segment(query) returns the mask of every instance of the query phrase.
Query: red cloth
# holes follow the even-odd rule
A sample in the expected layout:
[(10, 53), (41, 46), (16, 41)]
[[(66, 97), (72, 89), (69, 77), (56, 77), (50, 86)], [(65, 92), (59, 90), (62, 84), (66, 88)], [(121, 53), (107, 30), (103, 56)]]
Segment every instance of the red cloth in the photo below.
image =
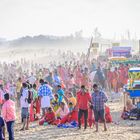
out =
[(88, 122), (90, 128), (94, 123), (95, 123), (93, 115), (93, 113), (92, 109), (89, 108), (88, 111)]
[(53, 123), (55, 120), (55, 113), (53, 112), (49, 113), (46, 113), (44, 118), (39, 121), (39, 125), (43, 125), (45, 123), (43, 122), (48, 122), (49, 124), (53, 124)]
[(45, 119), (48, 121), (56, 119), (55, 118), (55, 113), (53, 112), (49, 113), (46, 113), (45, 115)]
[(72, 114), (69, 114), (64, 117), (60, 120), (60, 124), (64, 124), (68, 122), (69, 123), (73, 121), (77, 121), (78, 123), (78, 112), (77, 111), (73, 111), (73, 112), (70, 113)]
[(77, 94), (77, 98), (78, 108), (83, 110), (87, 110), (88, 108), (88, 103), (91, 99), (91, 97), (89, 93), (87, 91), (83, 96), (80, 90)]
[(36, 113), (39, 114), (40, 114), (40, 100), (38, 98), (36, 101)]
[(32, 101), (30, 108), (30, 122), (33, 122), (34, 120), (34, 112), (33, 103)]
[(60, 121), (62, 120), (58, 119), (54, 121), (53, 124), (56, 125), (60, 124)]
[(110, 113), (110, 108), (107, 106), (105, 106), (105, 119), (107, 123), (111, 123), (112, 121), (112, 117)]

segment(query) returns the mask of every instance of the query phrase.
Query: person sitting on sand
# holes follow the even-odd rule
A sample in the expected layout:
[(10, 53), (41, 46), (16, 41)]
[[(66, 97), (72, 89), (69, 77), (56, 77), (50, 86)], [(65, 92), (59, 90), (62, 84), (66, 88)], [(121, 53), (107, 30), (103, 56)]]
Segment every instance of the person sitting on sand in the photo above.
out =
[(123, 118), (124, 120), (129, 118), (130, 114), (130, 113), (134, 108), (135, 110), (135, 106), (133, 105), (131, 100), (127, 100), (126, 102), (126, 106), (125, 106), (121, 116), (122, 120)]
[(61, 102), (60, 105), (59, 109), (56, 111), (56, 115), (60, 114), (58, 115), (60, 115), (60, 119), (61, 119), (66, 116), (69, 112), (69, 109), (67, 105), (63, 102)]
[(133, 105), (131, 100), (127, 100), (126, 105), (126, 111), (129, 112), (136, 107)]
[(70, 102), (69, 105), (69, 113), (60, 120), (60, 124), (64, 124), (68, 122), (68, 123), (72, 123), (70, 122), (74, 121), (78, 122), (78, 111), (74, 106), (72, 102)]
[(43, 118), (43, 120), (42, 118), (39, 122), (39, 125), (43, 125), (46, 121), (48, 124), (53, 124), (53, 123), (55, 120), (55, 114), (52, 108), (50, 106), (47, 111), (47, 112)]
[(74, 109), (74, 106), (72, 102), (71, 101), (68, 105), (69, 106), (69, 110), (70, 114)]

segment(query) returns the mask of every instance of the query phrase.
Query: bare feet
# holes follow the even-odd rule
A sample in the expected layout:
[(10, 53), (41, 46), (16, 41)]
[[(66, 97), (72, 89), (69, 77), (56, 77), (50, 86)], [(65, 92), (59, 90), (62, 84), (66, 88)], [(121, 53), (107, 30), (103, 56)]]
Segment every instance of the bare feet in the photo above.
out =
[(25, 128), (25, 130), (29, 130), (29, 128)]
[(78, 126), (77, 131), (82, 129), (80, 128), (82, 127), (79, 127)]
[(26, 129), (22, 128), (21, 127), (20, 131), (24, 131)]

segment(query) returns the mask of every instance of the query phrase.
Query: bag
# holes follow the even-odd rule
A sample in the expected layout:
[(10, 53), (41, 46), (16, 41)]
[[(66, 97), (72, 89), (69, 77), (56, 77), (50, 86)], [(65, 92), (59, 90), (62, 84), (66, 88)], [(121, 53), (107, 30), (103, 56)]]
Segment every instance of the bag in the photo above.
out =
[(27, 100), (30, 105), (31, 103), (33, 98), (32, 97), (33, 95), (31, 91), (28, 91), (28, 99)]
[(137, 109), (134, 109), (130, 111), (130, 114), (129, 119), (132, 120), (138, 120), (139, 116), (138, 111)]

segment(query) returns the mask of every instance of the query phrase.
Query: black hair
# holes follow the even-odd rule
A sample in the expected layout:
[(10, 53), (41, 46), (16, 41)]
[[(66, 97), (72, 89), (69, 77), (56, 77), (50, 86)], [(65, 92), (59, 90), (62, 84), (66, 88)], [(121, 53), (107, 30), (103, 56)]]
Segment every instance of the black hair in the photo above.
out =
[(5, 95), (4, 93), (4, 98), (5, 100), (9, 100), (9, 98), (10, 98), (8, 93), (6, 93)]
[(56, 86), (59, 88), (61, 88), (61, 85)]
[(72, 101), (71, 103), (70, 101), (69, 105), (73, 105)]
[(85, 89), (85, 85), (82, 85), (81, 88), (84, 89)]
[(28, 84), (24, 83), (22, 84), (23, 88), (26, 88), (28, 86), (26, 85)]
[(98, 86), (99, 85), (95, 84), (94, 83), (93, 88), (97, 88)]
[(53, 95), (58, 98), (58, 95), (57, 94)]
[(33, 84), (33, 88), (36, 88), (37, 87), (36, 84)]
[(44, 80), (42, 79), (41, 78), (39, 82), (42, 84), (44, 83)]
[(49, 106), (48, 111), (52, 111), (52, 108), (50, 107)]

